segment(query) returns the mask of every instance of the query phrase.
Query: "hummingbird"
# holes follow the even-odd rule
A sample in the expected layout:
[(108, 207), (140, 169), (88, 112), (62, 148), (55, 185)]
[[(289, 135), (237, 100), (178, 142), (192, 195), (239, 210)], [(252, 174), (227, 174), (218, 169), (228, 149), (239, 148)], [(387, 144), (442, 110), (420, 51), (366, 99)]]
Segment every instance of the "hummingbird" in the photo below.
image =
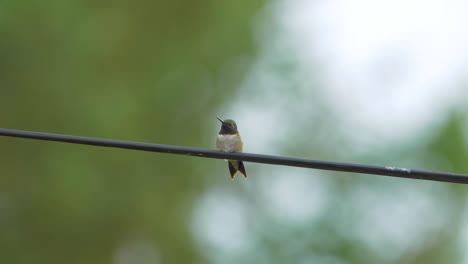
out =
[[(216, 144), (216, 149), (220, 151), (227, 152), (243, 152), (244, 145), (241, 137), (237, 129), (237, 125), (234, 120), (228, 119), (223, 120), (218, 117), (217, 118), (221, 123), (221, 128), (217, 137)], [(242, 161), (232, 160), (228, 160), (228, 164), (231, 177), (233, 181), (238, 171), (246, 178), (248, 177), (246, 173), (245, 168)]]

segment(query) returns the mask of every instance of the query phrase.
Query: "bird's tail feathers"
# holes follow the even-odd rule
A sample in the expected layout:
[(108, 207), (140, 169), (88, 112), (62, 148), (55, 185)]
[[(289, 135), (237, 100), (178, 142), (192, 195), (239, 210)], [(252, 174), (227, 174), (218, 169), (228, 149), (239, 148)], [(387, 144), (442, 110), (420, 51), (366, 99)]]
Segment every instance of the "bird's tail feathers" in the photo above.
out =
[(236, 169), (231, 161), (228, 161), (229, 169), (232, 181), (233, 180), (235, 179), (235, 175), (237, 174), (238, 170)]
[(240, 172), (246, 178), (248, 178), (244, 165), (242, 161), (228, 161), (229, 169), (232, 181), (233, 180), (234, 180), (237, 173), (238, 172)]
[(248, 178), (244, 165), (242, 161), (239, 161), (238, 165), (238, 169), (245, 178)]

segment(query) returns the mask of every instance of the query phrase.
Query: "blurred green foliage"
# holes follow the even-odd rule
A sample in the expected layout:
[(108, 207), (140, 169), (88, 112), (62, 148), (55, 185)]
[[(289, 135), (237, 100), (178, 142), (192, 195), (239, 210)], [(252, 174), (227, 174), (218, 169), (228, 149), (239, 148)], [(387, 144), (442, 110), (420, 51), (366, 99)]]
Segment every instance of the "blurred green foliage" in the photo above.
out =
[[(263, 1), (75, 1), (30, 1), (3, 1), (0, 5), (0, 95), (1, 127), (37, 131), (211, 148), (214, 133), (207, 135), (210, 124), (215, 122), (213, 111), (228, 101), (244, 74), (254, 50), (252, 39), (252, 22)], [(0, 138), (1, 171), (0, 184), (0, 263), (119, 263), (115, 258), (116, 250), (122, 242), (134, 237), (152, 240), (158, 248), (158, 258), (164, 263), (203, 263), (203, 258), (196, 249), (190, 232), (191, 204), (203, 186), (196, 164), (188, 158), (35, 141)]]

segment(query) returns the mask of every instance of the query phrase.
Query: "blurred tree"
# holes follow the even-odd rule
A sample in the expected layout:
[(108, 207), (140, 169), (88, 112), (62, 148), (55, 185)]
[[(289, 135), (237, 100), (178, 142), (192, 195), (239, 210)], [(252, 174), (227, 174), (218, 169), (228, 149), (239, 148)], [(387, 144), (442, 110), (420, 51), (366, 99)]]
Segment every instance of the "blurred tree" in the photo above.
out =
[[(205, 125), (214, 120), (212, 112), (226, 102), (240, 82), (254, 51), (251, 32), (253, 19), (264, 1), (116, 1), (112, 2), (80, 1), (30, 1), (2, 1), (0, 11), (0, 71), (2, 127), (38, 131), (205, 147)], [(203, 261), (193, 242), (190, 231), (191, 203), (203, 185), (197, 180), (196, 169), (189, 159), (162, 155), (0, 138), (2, 163), (0, 181), (0, 263), (147, 263), (131, 257), (133, 251), (144, 250), (155, 253), (147, 255), (164, 263), (194, 263)]]

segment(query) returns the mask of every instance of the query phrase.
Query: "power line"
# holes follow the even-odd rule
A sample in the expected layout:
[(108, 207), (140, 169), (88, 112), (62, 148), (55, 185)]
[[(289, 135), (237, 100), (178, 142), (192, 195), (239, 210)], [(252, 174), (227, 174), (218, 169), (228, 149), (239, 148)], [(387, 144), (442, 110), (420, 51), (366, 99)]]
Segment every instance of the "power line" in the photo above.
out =
[(359, 173), (368, 174), (389, 176), (414, 179), (420, 179), (445, 182), (461, 183), (468, 184), (468, 175), (460, 174), (409, 169), (393, 167), (387, 167), (325, 161), (297, 158), (246, 153), (228, 153), (215, 150), (186, 147), (124, 141), (94, 138), (66, 135), (24, 131), (7, 129), (0, 129), (0, 136), (16, 137), (50, 141), (54, 141), (106, 147), (165, 153), (219, 159), (240, 160), (250, 162), (279, 165), (309, 168), (336, 171)]

